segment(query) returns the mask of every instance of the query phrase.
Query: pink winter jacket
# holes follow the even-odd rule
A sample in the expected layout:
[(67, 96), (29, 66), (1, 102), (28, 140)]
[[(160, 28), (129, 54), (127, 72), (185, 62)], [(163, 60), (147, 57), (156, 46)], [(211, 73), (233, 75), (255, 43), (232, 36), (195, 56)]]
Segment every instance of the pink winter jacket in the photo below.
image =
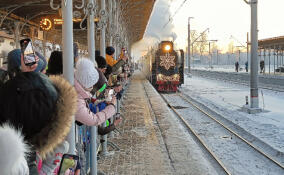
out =
[(77, 103), (78, 103), (77, 111), (75, 117), (76, 120), (84, 124), (84, 125), (93, 126), (97, 126), (101, 124), (114, 115), (116, 111), (115, 112), (115, 108), (113, 105), (109, 105), (103, 110), (102, 111), (95, 114), (93, 113), (87, 108), (85, 100), (86, 98), (90, 98), (91, 96), (90, 92), (87, 91), (83, 89), (83, 87), (79, 84), (77, 80), (74, 79), (74, 85), (78, 95)]

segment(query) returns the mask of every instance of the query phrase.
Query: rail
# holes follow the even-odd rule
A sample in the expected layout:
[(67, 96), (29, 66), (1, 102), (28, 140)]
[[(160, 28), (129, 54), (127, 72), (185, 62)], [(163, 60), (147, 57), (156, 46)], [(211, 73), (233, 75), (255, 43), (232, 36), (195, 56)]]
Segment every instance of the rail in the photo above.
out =
[[(258, 152), (266, 158), (271, 161), (276, 165), (281, 168), (284, 169), (284, 165), (283, 165), (276, 160), (272, 157), (268, 155), (264, 152), (258, 148), (246, 139), (241, 136), (237, 133), (225, 125), (210, 114), (202, 109), (187, 98), (182, 95), (181, 93), (178, 93), (176, 94), (180, 97), (189, 104), (200, 111), (202, 113), (213, 120), (224, 128), (231, 133), (244, 142), (252, 148)], [(222, 168), (226, 174), (231, 174), (221, 161), (217, 157), (208, 147), (205, 143), (200, 137), (193, 129), (190, 125), (178, 112), (162, 94), (161, 96), (163, 99), (172, 110), (182, 121), (185, 125), (194, 135), (198, 140), (210, 154)]]

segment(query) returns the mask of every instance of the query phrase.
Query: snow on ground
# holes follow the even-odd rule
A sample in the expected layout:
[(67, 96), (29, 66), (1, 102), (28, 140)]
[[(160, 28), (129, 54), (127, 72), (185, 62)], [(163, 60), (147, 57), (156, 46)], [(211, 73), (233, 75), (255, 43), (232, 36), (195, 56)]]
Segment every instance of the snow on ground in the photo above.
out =
[[(212, 66), (210, 69), (209, 65), (194, 64), (196, 65), (192, 65), (192, 69), (205, 70), (217, 71), (226, 72), (235, 72), (235, 66), (233, 65), (212, 65)], [(239, 73), (240, 72), (245, 72), (245, 65), (240, 65)], [(270, 65), (270, 73), (273, 74), (274, 74), (274, 65)], [(269, 74), (269, 65), (266, 65), (265, 68), (265, 73)], [(284, 75), (284, 73), (280, 73), (282, 75)], [(259, 66), (258, 69), (260, 69)], [(279, 73), (275, 72), (278, 74), (279, 74)], [(275, 68), (276, 70), (276, 67)]]
[(257, 114), (248, 114), (240, 110), (245, 103), (245, 96), (249, 96), (250, 89), (246, 86), (233, 84), (226, 82), (218, 82), (215, 80), (211, 80), (199, 77), (185, 77), (185, 83), (182, 87), (182, 90), (195, 99), (205, 104), (209, 107), (220, 113), (229, 120), (237, 124), (252, 134), (259, 138), (279, 151), (284, 152), (284, 92), (276, 92), (268, 90), (259, 90), (259, 101), (260, 107), (265, 109), (266, 112), (264, 112)]

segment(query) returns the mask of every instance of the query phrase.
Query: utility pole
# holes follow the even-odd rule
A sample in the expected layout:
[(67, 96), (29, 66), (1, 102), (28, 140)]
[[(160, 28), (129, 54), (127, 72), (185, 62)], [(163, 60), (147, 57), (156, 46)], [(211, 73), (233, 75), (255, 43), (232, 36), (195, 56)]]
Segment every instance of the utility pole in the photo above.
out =
[(217, 65), (219, 65), (219, 50), (217, 48)]
[(241, 52), (240, 48), (245, 48), (245, 46), (241, 46), (243, 45), (239, 46), (235, 46), (238, 48), (238, 55), (239, 59), (238, 60), (240, 65), (241, 63)]
[(210, 56), (209, 64), (209, 68), (213, 67), (212, 66), (212, 60), (211, 47), (210, 49), (211, 45), (211, 42), (216, 42), (219, 40), (208, 40), (209, 42), (209, 58)]
[(238, 62), (239, 60), (239, 64), (241, 64), (241, 54), (240, 47), (238, 51), (239, 58)]
[(191, 71), (190, 65), (191, 67), (190, 62), (190, 55), (191, 57), (190, 50), (191, 41), (190, 38), (190, 19), (193, 19), (193, 17), (188, 17), (188, 73), (192, 72)]
[(258, 23), (257, 8), (258, 0), (250, 0), (250, 2), (249, 2), (246, 0), (244, 0), (245, 2), (251, 6), (251, 57), (250, 64), (251, 62), (250, 69), (251, 67), (250, 76), (251, 79), (250, 84), (250, 106), (249, 113), (253, 113), (260, 112), (259, 104), (258, 91)]
[(247, 32), (247, 63), (249, 59), (248, 60), (249, 56), (249, 32)]

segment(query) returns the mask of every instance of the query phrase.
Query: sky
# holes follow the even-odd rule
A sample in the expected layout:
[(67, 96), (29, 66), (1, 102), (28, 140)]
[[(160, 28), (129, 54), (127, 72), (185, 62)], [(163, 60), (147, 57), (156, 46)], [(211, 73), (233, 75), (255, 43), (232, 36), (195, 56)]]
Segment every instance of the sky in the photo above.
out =
[[(243, 0), (187, 0), (174, 17), (172, 21), (164, 28), (163, 26), (169, 21), (170, 16), (175, 13), (184, 0), (157, 0), (142, 41), (134, 45), (133, 52), (135, 57), (139, 57), (139, 54), (144, 53), (151, 44), (150, 43), (154, 44), (160, 40), (167, 39), (175, 39), (178, 48), (185, 49), (187, 42), (187, 37), (188, 17), (194, 17), (191, 21), (191, 30), (195, 30), (200, 33), (209, 27), (208, 39), (218, 40), (217, 44), (219, 48), (225, 50), (230, 42), (232, 41), (238, 45), (238, 41), (245, 46), (247, 32), (250, 32), (250, 6), (246, 4)], [(280, 36), (284, 36), (284, 23), (282, 22), (284, 15), (284, 0), (258, 0), (258, 19), (259, 39)], [(229, 36), (233, 36), (234, 40)], [(144, 51), (140, 50), (144, 47)]]

